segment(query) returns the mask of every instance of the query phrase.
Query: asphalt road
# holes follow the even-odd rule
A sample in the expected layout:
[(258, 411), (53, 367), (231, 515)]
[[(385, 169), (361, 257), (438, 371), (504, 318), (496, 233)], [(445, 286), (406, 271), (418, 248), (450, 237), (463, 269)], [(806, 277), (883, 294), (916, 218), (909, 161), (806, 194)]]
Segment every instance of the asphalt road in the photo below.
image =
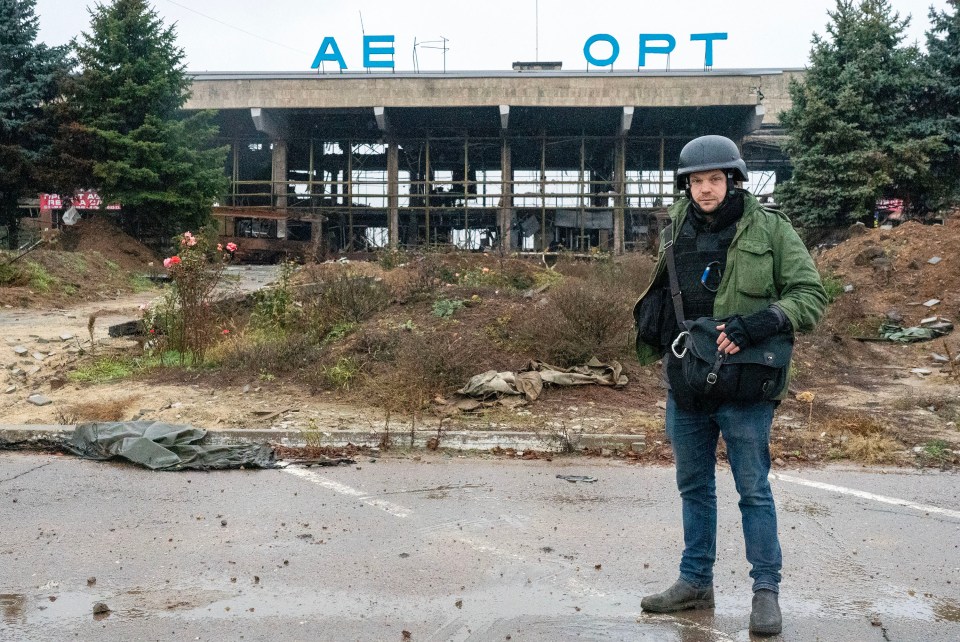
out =
[[(697, 642), (751, 639), (747, 631), (751, 594), (730, 471), (721, 471), (716, 610), (670, 616), (642, 615), (639, 600), (675, 580), (681, 537), (672, 469), (581, 458), (529, 461), (436, 455), (359, 461), (351, 467), (201, 473), (155, 473), (121, 464), (89, 462), (58, 456), (0, 453), (0, 640), (396, 640), (443, 641), (538, 640), (647, 640)], [(785, 558), (781, 603), (784, 611), (784, 640), (959, 640), (960, 630), (960, 475), (925, 471), (875, 471), (831, 468), (787, 471), (773, 481)], [(557, 474), (595, 476), (596, 483), (563, 481)], [(96, 602), (104, 602), (112, 612), (94, 617)]]

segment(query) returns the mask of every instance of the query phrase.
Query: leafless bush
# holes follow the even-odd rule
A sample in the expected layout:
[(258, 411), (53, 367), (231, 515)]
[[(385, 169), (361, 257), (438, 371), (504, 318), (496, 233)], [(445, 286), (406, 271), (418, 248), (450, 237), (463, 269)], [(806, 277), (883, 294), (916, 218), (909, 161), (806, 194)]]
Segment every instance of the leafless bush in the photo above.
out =
[(381, 280), (368, 276), (345, 273), (338, 276), (323, 285), (319, 293), (319, 299), (324, 304), (340, 314), (341, 320), (353, 322), (359, 322), (369, 318), (389, 305), (391, 293)]
[(473, 333), (457, 334), (428, 330), (424, 331), (402, 332), (396, 345), (394, 362), (370, 383), (364, 394), (392, 414), (409, 414), (416, 420), (435, 397), (445, 397), (464, 385), (469, 378), (484, 369), (483, 340)]
[(356, 334), (351, 350), (362, 361), (366, 363), (373, 362), (390, 362), (395, 360), (400, 340), (396, 330), (362, 329)]
[(217, 362), (226, 370), (251, 373), (266, 377), (296, 372), (318, 361), (323, 353), (322, 347), (311, 337), (305, 334), (294, 332), (279, 333), (272, 335), (261, 332), (238, 333), (227, 340), (222, 342), (210, 351), (210, 357)]
[(634, 294), (621, 283), (610, 281), (604, 283), (570, 278), (551, 290), (546, 305), (536, 314), (532, 314), (519, 323), (518, 334), (525, 345), (543, 359), (556, 365), (569, 366), (580, 364), (594, 356), (603, 359), (623, 359), (631, 355), (632, 321), (630, 314)]

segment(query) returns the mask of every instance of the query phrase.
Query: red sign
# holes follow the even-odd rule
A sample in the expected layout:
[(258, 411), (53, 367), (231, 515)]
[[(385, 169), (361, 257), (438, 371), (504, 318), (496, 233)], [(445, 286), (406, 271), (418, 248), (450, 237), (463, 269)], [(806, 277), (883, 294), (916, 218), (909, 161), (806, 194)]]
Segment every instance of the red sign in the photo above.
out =
[[(53, 210), (58, 210), (68, 208), (72, 205), (79, 210), (97, 210), (101, 209), (102, 200), (96, 192), (92, 190), (77, 192), (72, 201), (68, 199), (63, 199), (57, 194), (39, 194), (40, 209)], [(108, 204), (105, 209), (110, 210), (121, 210), (120, 204)]]

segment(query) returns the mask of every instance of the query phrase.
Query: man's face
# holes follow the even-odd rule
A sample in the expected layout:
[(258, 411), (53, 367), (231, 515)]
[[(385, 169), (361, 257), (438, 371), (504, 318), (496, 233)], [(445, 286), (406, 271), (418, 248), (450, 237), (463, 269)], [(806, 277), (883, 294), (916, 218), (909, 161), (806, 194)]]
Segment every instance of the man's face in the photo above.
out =
[(725, 173), (720, 170), (708, 170), (710, 171), (697, 172), (690, 175), (690, 186), (692, 198), (704, 213), (713, 213), (719, 206), (725, 197), (727, 189), (727, 181)]

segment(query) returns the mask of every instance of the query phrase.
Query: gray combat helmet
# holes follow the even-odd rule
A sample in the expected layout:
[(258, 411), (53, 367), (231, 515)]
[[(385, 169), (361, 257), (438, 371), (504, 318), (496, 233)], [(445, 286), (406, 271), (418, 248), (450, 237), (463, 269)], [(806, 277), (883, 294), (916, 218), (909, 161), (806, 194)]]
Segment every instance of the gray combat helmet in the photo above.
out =
[(747, 169), (736, 144), (728, 138), (717, 135), (707, 135), (696, 138), (685, 145), (681, 150), (676, 177), (676, 186), (679, 191), (685, 191), (687, 187), (687, 177), (693, 173), (718, 169), (733, 173), (731, 180), (747, 182)]

